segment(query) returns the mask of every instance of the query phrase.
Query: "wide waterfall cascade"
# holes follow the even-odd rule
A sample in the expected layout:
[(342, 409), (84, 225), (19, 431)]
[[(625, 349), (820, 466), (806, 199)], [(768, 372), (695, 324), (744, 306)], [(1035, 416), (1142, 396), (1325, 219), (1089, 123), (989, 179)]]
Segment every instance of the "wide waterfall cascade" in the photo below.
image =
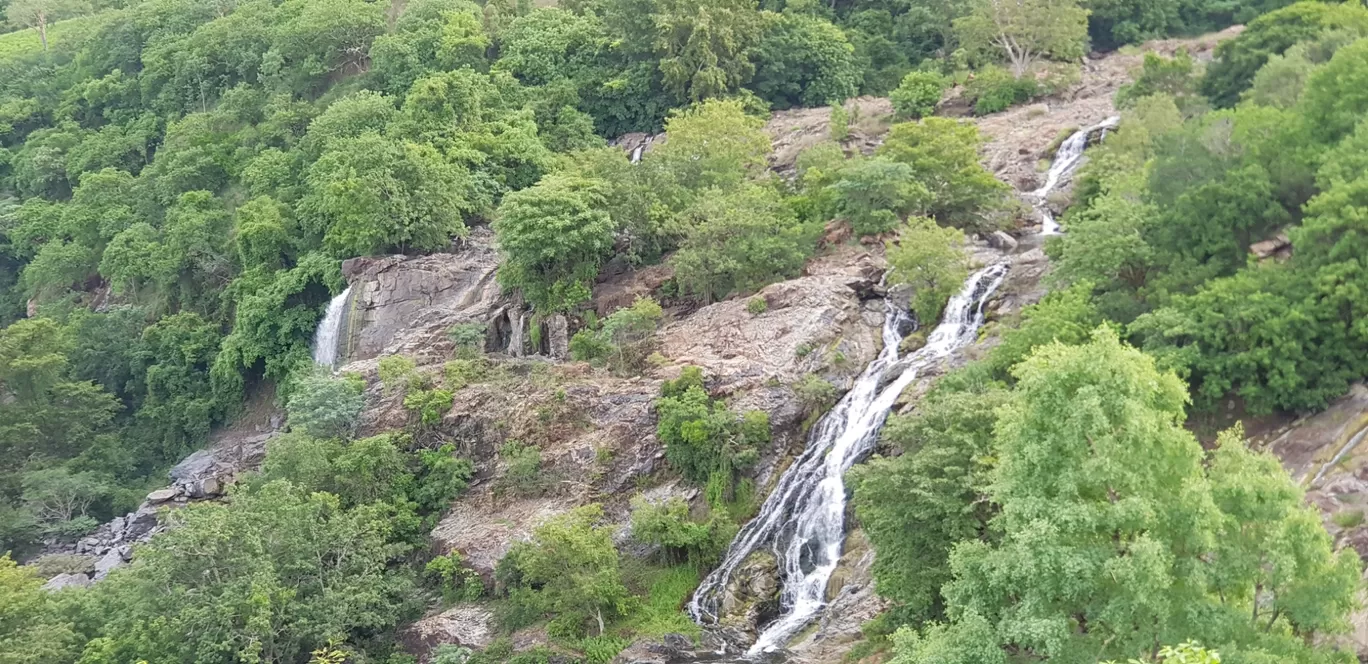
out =
[(1120, 116), (1112, 116), (1093, 126), (1081, 129), (1073, 134), (1060, 145), (1042, 186), (1029, 194), (1042, 218), (1042, 235), (1054, 235), (1060, 233), (1060, 227), (1047, 205), (1047, 197), (1067, 176), (1071, 176), (1082, 164), (1084, 154), (1091, 136), (1095, 133), (1101, 132), (1104, 137), (1105, 132), (1116, 127), (1120, 120)]
[(324, 317), (317, 327), (313, 343), (312, 356), (315, 364), (323, 366), (332, 367), (338, 360), (341, 329), (345, 316), (351, 290), (350, 286), (332, 299), (329, 304)]
[(699, 586), (687, 608), (697, 622), (717, 623), (722, 595), (736, 570), (753, 553), (768, 544), (779, 562), (782, 582), (781, 607), (785, 613), (760, 634), (747, 657), (776, 649), (809, 623), (825, 606), (826, 586), (840, 558), (845, 534), (844, 516), (847, 499), (842, 475), (874, 448), (882, 425), (902, 391), (926, 369), (973, 341), (984, 319), (983, 307), (1009, 271), (1007, 263), (998, 263), (971, 274), (961, 290), (946, 306), (943, 322), (931, 333), (925, 346), (903, 358), (897, 353), (909, 315), (888, 301), (883, 330), (883, 350), (861, 374), (850, 391), (817, 423), (810, 433), (806, 450), (784, 473), (756, 516), (740, 530), (719, 566)]

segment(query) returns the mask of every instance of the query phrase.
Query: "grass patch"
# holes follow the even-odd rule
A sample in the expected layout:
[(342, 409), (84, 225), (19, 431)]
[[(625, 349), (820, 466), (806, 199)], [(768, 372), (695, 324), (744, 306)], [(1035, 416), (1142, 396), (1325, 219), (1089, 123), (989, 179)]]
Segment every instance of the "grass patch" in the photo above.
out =
[(1334, 523), (1339, 527), (1347, 529), (1356, 527), (1363, 524), (1365, 520), (1365, 512), (1361, 509), (1347, 509), (1335, 513), (1331, 518)]
[(663, 567), (644, 565), (640, 567), (623, 569), (629, 585), (637, 592), (644, 592), (639, 604), (621, 624), (624, 631), (640, 638), (659, 638), (666, 634), (677, 633), (696, 638), (701, 634), (700, 628), (683, 612), (683, 606), (699, 583), (699, 570), (691, 565)]

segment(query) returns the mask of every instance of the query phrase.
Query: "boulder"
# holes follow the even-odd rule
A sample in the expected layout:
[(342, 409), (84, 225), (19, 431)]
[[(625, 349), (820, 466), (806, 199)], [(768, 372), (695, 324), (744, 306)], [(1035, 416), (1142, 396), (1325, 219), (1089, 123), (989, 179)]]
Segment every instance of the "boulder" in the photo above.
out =
[(493, 612), (487, 608), (475, 605), (461, 605), (438, 614), (420, 619), (404, 630), (399, 638), (407, 652), (424, 657), (441, 645), (459, 645), (479, 650), (486, 647), (494, 640)]
[(985, 240), (989, 246), (1004, 252), (1010, 253), (1016, 250), (1018, 246), (1018, 242), (1015, 238), (1003, 231), (995, 231), (986, 236)]
[(87, 587), (92, 584), (92, 580), (88, 575), (84, 574), (62, 573), (55, 576), (48, 580), (42, 587), (43, 590), (50, 591), (58, 591), (66, 588), (79, 587)]
[(109, 550), (100, 560), (95, 563), (94, 579), (97, 580), (103, 579), (110, 571), (127, 563), (131, 558), (131, 548), (126, 545), (115, 547)]
[(177, 497), (178, 491), (170, 488), (153, 491), (148, 494), (146, 499), (148, 503), (153, 504), (165, 503)]
[(547, 322), (547, 338), (550, 357), (557, 360), (564, 360), (570, 357), (569, 346), (568, 321), (564, 315), (558, 314), (549, 318)]

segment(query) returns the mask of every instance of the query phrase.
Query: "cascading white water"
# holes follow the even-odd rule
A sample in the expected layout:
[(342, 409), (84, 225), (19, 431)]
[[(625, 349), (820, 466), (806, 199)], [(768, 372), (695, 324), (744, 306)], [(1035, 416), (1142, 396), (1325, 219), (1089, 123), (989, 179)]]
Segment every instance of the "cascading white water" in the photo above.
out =
[(522, 357), (524, 354), (524, 348), (525, 344), (524, 340), (527, 321), (525, 312), (518, 310), (516, 315), (509, 317), (513, 324), (510, 335), (510, 339), (507, 351), (508, 355), (515, 357)]
[(1046, 203), (1047, 196), (1067, 177), (1071, 175), (1082, 164), (1084, 152), (1088, 144), (1089, 137), (1098, 131), (1103, 132), (1116, 127), (1120, 120), (1120, 116), (1112, 116), (1096, 125), (1077, 131), (1061, 144), (1047, 174), (1044, 184), (1030, 195), (1042, 217), (1042, 235), (1054, 235), (1060, 233), (1060, 227)]
[(785, 613), (762, 632), (746, 656), (754, 656), (781, 646), (818, 614), (825, 605), (825, 589), (840, 557), (844, 538), (845, 489), (842, 475), (874, 447), (879, 431), (900, 394), (926, 368), (973, 341), (983, 321), (983, 305), (1001, 283), (1009, 268), (1003, 262), (975, 272), (947, 305), (942, 323), (935, 328), (924, 347), (900, 359), (901, 330), (909, 323), (907, 314), (888, 301), (883, 331), (884, 349), (859, 377), (850, 391), (812, 429), (806, 450), (783, 475), (755, 518), (744, 526), (730, 546), (721, 564), (703, 581), (688, 605), (689, 614), (698, 622), (717, 623), (721, 596), (735, 571), (753, 552), (768, 544), (779, 561), (783, 587), (780, 604)]
[(317, 365), (331, 367), (338, 361), (338, 352), (341, 328), (345, 315), (351, 288), (349, 287), (333, 298), (329, 304), (324, 317), (316, 329), (312, 350), (313, 360)]

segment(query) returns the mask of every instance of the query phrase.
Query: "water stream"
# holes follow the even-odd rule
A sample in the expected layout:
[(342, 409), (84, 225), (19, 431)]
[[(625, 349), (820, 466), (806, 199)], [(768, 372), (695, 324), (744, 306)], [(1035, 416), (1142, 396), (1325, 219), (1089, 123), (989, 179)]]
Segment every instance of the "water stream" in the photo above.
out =
[(321, 366), (332, 367), (337, 363), (341, 331), (348, 305), (351, 287), (347, 288), (332, 299), (329, 304), (324, 317), (320, 322), (316, 330), (313, 345), (312, 354), (314, 363)]
[(1099, 132), (1103, 138), (1107, 130), (1117, 127), (1120, 120), (1120, 116), (1112, 116), (1093, 126), (1078, 130), (1061, 144), (1041, 187), (1030, 193), (1030, 198), (1042, 217), (1042, 226), (1041, 235), (1054, 235), (1060, 233), (1060, 227), (1047, 204), (1048, 195), (1055, 190), (1066, 177), (1070, 176), (1082, 165), (1084, 152), (1092, 135)]
[(946, 307), (943, 322), (931, 333), (925, 346), (903, 357), (897, 351), (910, 319), (902, 309), (888, 302), (883, 332), (883, 350), (858, 378), (852, 388), (812, 429), (805, 452), (785, 472), (755, 518), (744, 526), (731, 544), (721, 564), (700, 584), (687, 609), (699, 623), (717, 623), (722, 595), (735, 572), (749, 556), (767, 545), (779, 561), (782, 585), (781, 604), (784, 615), (766, 627), (746, 655), (751, 657), (780, 647), (824, 609), (827, 583), (839, 560), (845, 533), (846, 493), (842, 475), (875, 446), (881, 428), (897, 398), (921, 372), (974, 340), (983, 320), (983, 305), (1004, 279), (1009, 265), (1000, 262), (974, 273)]
[[(902, 358), (897, 351), (909, 321), (907, 313), (888, 301), (883, 331), (884, 349), (857, 379), (853, 387), (812, 429), (805, 452), (787, 469), (754, 518), (742, 528), (729, 547), (721, 564), (701, 583), (686, 610), (699, 624), (716, 624), (720, 618), (723, 597), (737, 570), (752, 554), (766, 547), (777, 557), (782, 586), (780, 599), (781, 617), (766, 626), (744, 656), (750, 658), (780, 649), (826, 607), (826, 588), (840, 558), (845, 536), (846, 493), (842, 475), (872, 450), (882, 426), (899, 395), (924, 371), (974, 341), (983, 320), (983, 305), (1001, 284), (1010, 267), (1004, 260), (974, 273), (946, 307), (944, 317), (922, 348)], [(1048, 207), (1047, 197), (1082, 165), (1084, 152), (1095, 133), (1100, 139), (1119, 123), (1120, 117), (1110, 117), (1095, 125), (1077, 131), (1062, 143), (1041, 187), (1027, 195), (1043, 218), (1042, 235), (1058, 234), (1061, 230)]]

